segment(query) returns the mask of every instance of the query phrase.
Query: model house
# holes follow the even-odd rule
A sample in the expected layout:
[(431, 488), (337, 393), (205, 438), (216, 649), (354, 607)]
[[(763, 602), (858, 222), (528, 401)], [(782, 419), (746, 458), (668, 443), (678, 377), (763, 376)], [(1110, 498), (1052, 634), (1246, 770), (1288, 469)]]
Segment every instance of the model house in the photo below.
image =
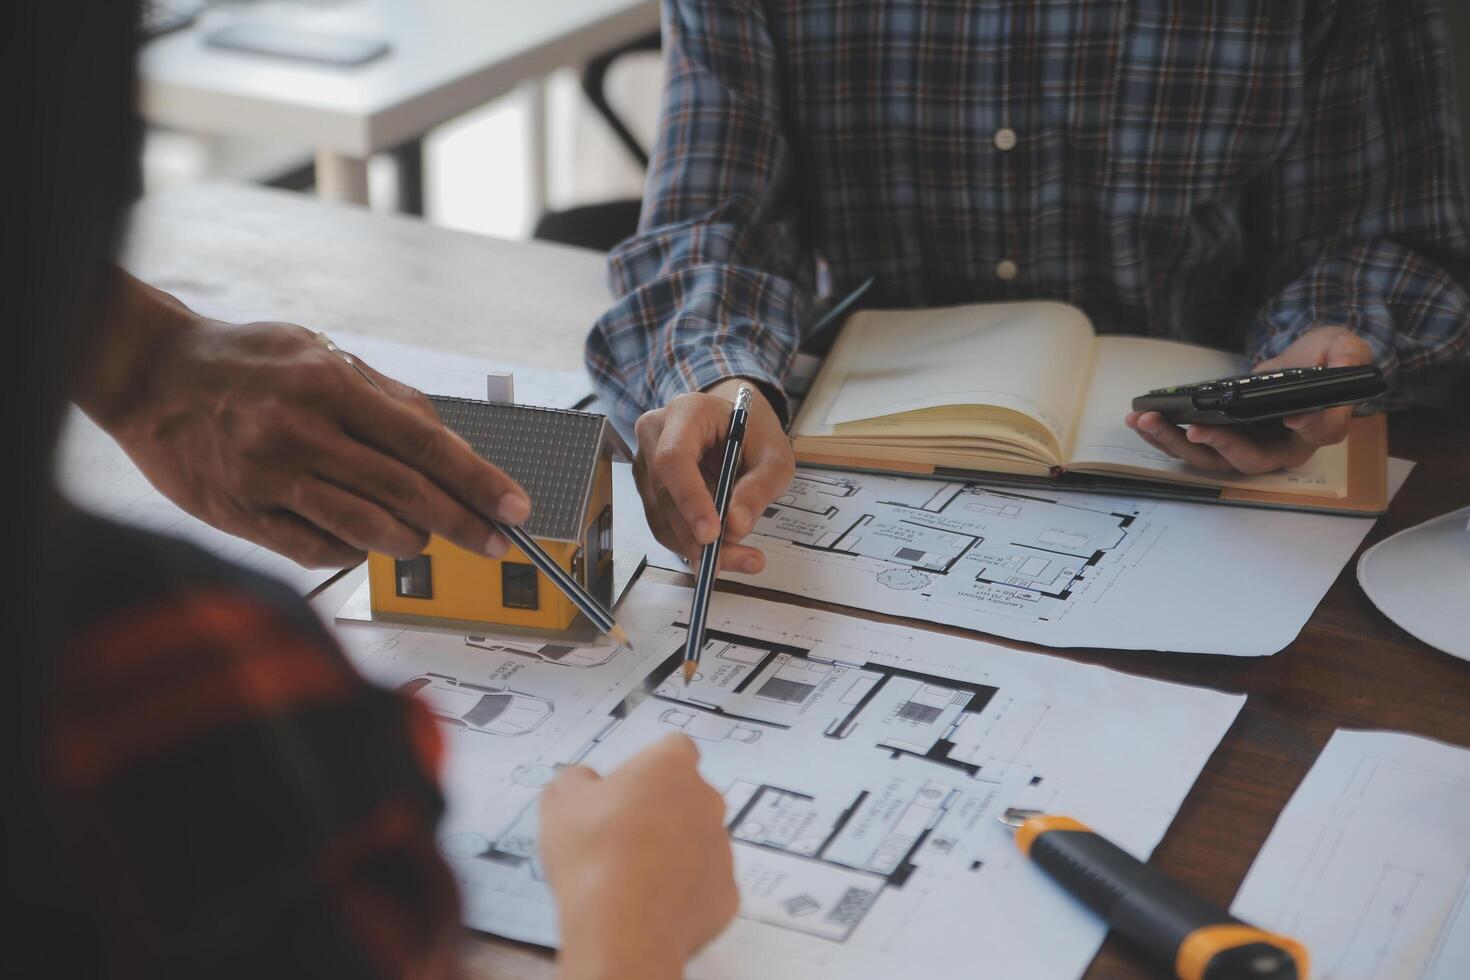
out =
[[(612, 573), (612, 457), (629, 455), (625, 444), (602, 415), (498, 402), (436, 396), (430, 398), (443, 423), (527, 490), (534, 510), (524, 529), (565, 569), (599, 597), (610, 594)], [(377, 553), (368, 556), (371, 602), (374, 618), (454, 627), (484, 625), (550, 632), (569, 630), (579, 611), (517, 548), (498, 561), (458, 547), (436, 536), (421, 556), (401, 560)]]

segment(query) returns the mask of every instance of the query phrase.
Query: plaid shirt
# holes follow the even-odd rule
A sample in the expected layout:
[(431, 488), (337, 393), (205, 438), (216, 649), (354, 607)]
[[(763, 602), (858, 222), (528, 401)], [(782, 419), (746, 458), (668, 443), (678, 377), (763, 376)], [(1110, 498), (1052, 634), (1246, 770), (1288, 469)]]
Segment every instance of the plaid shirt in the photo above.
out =
[(1034, 298), (1059, 299), (1083, 308), (1099, 330), (1169, 336), (1271, 358), (1314, 325), (1345, 325), (1365, 338), (1404, 402), (1428, 371), (1470, 356), (1470, 257), (1459, 132), (1438, 0), (986, 0), (664, 0), (667, 92), (639, 233), (611, 254), (610, 281), (618, 300), (589, 336), (587, 364), (620, 425), (682, 393), (741, 375), (776, 391), (799, 344), (822, 262), (838, 294), (875, 275), (866, 305), (895, 308)]
[(419, 704), (367, 684), (350, 667), (310, 611), (285, 587), (231, 568), (188, 545), (82, 517), (65, 554), (85, 555), (67, 586), (78, 616), (55, 670), (46, 766), (56, 858), (54, 890), (64, 897), (50, 956), (56, 976), (363, 977), (425, 976), (455, 952), (457, 898), (452, 880), (434, 848), (433, 829), (443, 806), (432, 774), (439, 745), (434, 723)]

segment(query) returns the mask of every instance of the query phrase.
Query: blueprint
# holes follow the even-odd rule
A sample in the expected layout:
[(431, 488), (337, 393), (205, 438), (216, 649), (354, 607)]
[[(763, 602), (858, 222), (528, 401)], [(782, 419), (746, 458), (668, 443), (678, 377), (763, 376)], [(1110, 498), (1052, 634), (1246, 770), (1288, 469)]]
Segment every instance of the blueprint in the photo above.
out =
[[(727, 574), (732, 580), (879, 612), (965, 627), (1009, 638), (1060, 647), (1079, 646), (1257, 656), (1270, 655), (1290, 644), (1372, 526), (1362, 518), (1192, 504), (1044, 490), (1010, 490), (963, 483), (806, 468), (762, 515), (749, 542), (766, 553), (766, 570), (755, 576)], [(1391, 488), (1400, 487), (1411, 465), (1394, 459), (1390, 465)], [(652, 546), (649, 560), (682, 568), (666, 551)]]
[(714, 595), (700, 670), (687, 689), (677, 677), (689, 591), (645, 582), (619, 608), (619, 618), (636, 640), (637, 652), (608, 643), (584, 648), (338, 624), (338, 636), (369, 678), (425, 698), (447, 732), (446, 790), (450, 804), (439, 842), (462, 888), (467, 925), (511, 938), (550, 945), (558, 942), (554, 906), (543, 883), (537, 849), (537, 799), (560, 766), (579, 762), (605, 773), (671, 731), (683, 731), (700, 746), (702, 775), (722, 793), (743, 903), (734, 925), (692, 964), (688, 975), (703, 978), (920, 977), (983, 965), (987, 975), (1071, 978), (1085, 970), (1106, 929), (1021, 856), (996, 816), (1011, 805), (1075, 814), (1141, 857), (1151, 853), (1245, 698), (1150, 680), (1046, 656), (727, 594)]
[(1396, 732), (1336, 731), (1280, 817), (1237, 894), (1231, 912), (1255, 925), (1295, 937), (1309, 947), (1315, 976), (1325, 980), (1462, 980), (1470, 975), (1470, 750)]

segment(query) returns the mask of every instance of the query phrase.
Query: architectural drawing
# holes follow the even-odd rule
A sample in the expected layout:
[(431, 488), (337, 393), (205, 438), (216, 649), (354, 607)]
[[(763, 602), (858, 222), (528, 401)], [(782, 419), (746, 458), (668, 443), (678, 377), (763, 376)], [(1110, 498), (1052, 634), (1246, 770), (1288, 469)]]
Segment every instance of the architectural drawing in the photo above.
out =
[[(439, 844), (461, 883), (468, 925), (518, 939), (554, 945), (557, 929), (537, 858), (537, 797), (561, 766), (583, 763), (605, 773), (673, 730), (697, 740), (703, 776), (722, 793), (743, 903), (738, 921), (689, 971), (693, 977), (888, 977), (927, 972), (985, 949), (998, 975), (1076, 976), (1094, 953), (1105, 931), (1023, 860), (995, 815), (1014, 805), (1083, 813), (1142, 855), (1151, 850), (1244, 699), (967, 641), (723, 594), (714, 597), (700, 669), (686, 689), (679, 677), (688, 591), (644, 583), (619, 611), (639, 650), (576, 652), (551, 660), (496, 641), (404, 633), (389, 647), (377, 627), (343, 626), (338, 631), (357, 664), (376, 681), (396, 685), (436, 675), (543, 700), (554, 709), (541, 723), (514, 737), (490, 739), (446, 717), (448, 810)], [(590, 664), (569, 671), (567, 659)]]
[[(730, 574), (730, 578), (781, 591), (1050, 645), (1149, 649), (1259, 656), (1272, 654), (1292, 641), (1369, 528), (1371, 521), (1043, 490), (1004, 489), (969, 483), (809, 469), (799, 470), (788, 491), (762, 512), (750, 542), (766, 552), (766, 568), (756, 576)], [(1407, 463), (1391, 466), (1391, 485), (1396, 488), (1408, 474)], [(654, 560), (676, 567), (659, 548), (649, 548)], [(1276, 575), (1247, 574), (1264, 566), (1279, 570)]]
[(519, 736), (532, 732), (553, 713), (553, 704), (548, 700), (508, 689), (486, 687), (431, 672), (406, 682), (398, 688), (403, 693), (417, 696), (426, 703), (437, 719), (465, 730), (503, 736)]
[[(922, 591), (922, 598), (950, 603), (962, 599), (973, 607), (991, 610), (999, 615), (1043, 621), (1062, 617), (1067, 602), (1110, 553), (1120, 552), (1143, 509), (1135, 503), (1117, 505), (1104, 500), (1068, 502), (1036, 494), (991, 489), (971, 484), (849, 475), (840, 478), (803, 470), (793, 482), (791, 491), (767, 508), (755, 529), (761, 537), (783, 541), (822, 560), (836, 556), (868, 571), (877, 583), (895, 591)], [(904, 568), (922, 574), (905, 576)]]
[(1470, 836), (1465, 833), (1466, 814), (1470, 812), (1470, 751), (1398, 733), (1337, 731), (1289, 803), (1240, 889), (1231, 911), (1253, 923), (1298, 937), (1312, 951), (1314, 974), (1327, 980), (1445, 980), (1470, 976)]
[(548, 663), (579, 668), (600, 666), (615, 654), (619, 648), (610, 645), (598, 647), (575, 647), (564, 644), (544, 643), (533, 641), (498, 639), (480, 636), (465, 636), (465, 643), (469, 647), (493, 653), (507, 653), (533, 657)]

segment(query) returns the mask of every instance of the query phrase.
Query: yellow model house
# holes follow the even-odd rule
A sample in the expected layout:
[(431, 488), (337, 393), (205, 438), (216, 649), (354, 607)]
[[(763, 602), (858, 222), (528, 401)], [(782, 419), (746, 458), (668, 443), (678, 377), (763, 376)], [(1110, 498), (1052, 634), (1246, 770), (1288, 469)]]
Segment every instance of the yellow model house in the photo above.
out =
[[(555, 560), (604, 602), (610, 598), (612, 573), (612, 456), (628, 457), (627, 447), (603, 416), (583, 412), (436, 396), (430, 398), (445, 425), (466, 440), (476, 452), (502, 469), (528, 492), (534, 512), (524, 528)], [(516, 548), (499, 561), (468, 551), (435, 536), (422, 556), (401, 560), (375, 553), (368, 556), (371, 603), (375, 618), (443, 626), (486, 625), (536, 631), (566, 631), (580, 614), (574, 605)]]

